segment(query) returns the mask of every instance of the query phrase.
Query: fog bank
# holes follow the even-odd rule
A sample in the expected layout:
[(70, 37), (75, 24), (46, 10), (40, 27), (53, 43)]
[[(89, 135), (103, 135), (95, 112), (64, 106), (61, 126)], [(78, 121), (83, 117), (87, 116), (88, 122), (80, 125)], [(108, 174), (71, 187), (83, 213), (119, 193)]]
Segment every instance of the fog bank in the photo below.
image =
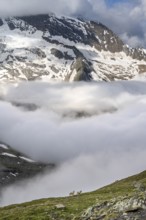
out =
[[(145, 146), (146, 138), (145, 134), (146, 120), (146, 82), (138, 81), (131, 81), (129, 82), (97, 83), (75, 83), (71, 84), (47, 83), (32, 82), (28, 83), (22, 83), (16, 86), (5, 86), (0, 88), (0, 95), (3, 99), (0, 103), (0, 140), (32, 158), (37, 161), (57, 164), (58, 168), (51, 174), (46, 174), (27, 183), (25, 181), (25, 191), (24, 186), (18, 185), (7, 188), (3, 193), (1, 204), (4, 205), (14, 203), (27, 201), (44, 197), (68, 195), (71, 190), (80, 190), (87, 191), (96, 189), (111, 182), (144, 170), (146, 165), (145, 159), (146, 155), (146, 150)], [(32, 109), (28, 107), (28, 103), (37, 107)]]

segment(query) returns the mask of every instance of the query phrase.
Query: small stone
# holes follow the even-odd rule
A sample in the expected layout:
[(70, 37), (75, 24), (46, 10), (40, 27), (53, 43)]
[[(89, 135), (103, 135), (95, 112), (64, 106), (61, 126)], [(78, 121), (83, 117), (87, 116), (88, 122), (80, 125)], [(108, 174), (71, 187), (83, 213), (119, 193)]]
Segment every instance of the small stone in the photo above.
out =
[(54, 206), (56, 207), (54, 208), (61, 209), (65, 209), (65, 206), (62, 204), (58, 204)]
[(92, 215), (93, 211), (93, 207), (89, 207), (83, 214), (82, 217), (86, 217), (90, 218)]

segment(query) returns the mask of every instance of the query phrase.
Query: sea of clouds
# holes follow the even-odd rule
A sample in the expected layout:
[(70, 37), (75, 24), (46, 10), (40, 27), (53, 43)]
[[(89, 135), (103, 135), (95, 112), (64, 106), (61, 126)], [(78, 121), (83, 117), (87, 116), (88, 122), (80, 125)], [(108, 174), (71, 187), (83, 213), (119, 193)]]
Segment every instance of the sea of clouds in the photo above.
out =
[(96, 189), (117, 180), (144, 170), (146, 166), (146, 145), (145, 147), (146, 139), (145, 131), (146, 125), (146, 81), (126, 81), (107, 83), (103, 82), (93, 83), (74, 83), (70, 84), (64, 83), (54, 83), (24, 82), (17, 85), (3, 85), (0, 89), (0, 141), (8, 144), (15, 149), (25, 154), (34, 160), (43, 162), (56, 164), (56, 169), (50, 173), (46, 173), (31, 180), (18, 184), (10, 186), (3, 191), (0, 202), (1, 205), (5, 205), (22, 202), (47, 197), (66, 196), (73, 190), (77, 191), (81, 190), (85, 192)]

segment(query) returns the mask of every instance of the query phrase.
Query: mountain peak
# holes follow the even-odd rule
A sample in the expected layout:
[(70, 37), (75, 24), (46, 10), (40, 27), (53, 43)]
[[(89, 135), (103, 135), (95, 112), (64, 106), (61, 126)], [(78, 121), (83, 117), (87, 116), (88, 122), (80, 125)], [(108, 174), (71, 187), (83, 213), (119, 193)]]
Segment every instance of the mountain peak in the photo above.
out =
[(135, 77), (142, 73), (146, 73), (146, 67), (145, 63), (146, 59), (146, 52), (142, 49), (134, 49), (125, 45), (122, 40), (107, 27), (101, 23), (97, 23), (94, 21), (85, 21), (81, 19), (59, 16), (51, 13), (44, 15), (37, 15), (18, 17), (0, 18), (0, 49), (1, 53), (0, 64), (0, 80), (3, 81), (38, 80), (48, 80), (52, 79), (59, 80), (102, 80), (106, 81), (126, 79), (130, 79)]

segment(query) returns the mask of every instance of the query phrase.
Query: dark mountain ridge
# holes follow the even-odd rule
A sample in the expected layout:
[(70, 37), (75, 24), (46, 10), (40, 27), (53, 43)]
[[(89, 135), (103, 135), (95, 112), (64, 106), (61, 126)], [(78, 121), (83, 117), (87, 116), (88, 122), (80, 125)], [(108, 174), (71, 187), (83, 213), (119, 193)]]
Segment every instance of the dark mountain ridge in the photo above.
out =
[(6, 144), (0, 143), (0, 192), (5, 187), (13, 183), (17, 182), (21, 180), (26, 180), (33, 177), (38, 174), (40, 174), (43, 172), (51, 170), (54, 166), (53, 164), (47, 164), (34, 161), (30, 158), (23, 154), (15, 150)]

